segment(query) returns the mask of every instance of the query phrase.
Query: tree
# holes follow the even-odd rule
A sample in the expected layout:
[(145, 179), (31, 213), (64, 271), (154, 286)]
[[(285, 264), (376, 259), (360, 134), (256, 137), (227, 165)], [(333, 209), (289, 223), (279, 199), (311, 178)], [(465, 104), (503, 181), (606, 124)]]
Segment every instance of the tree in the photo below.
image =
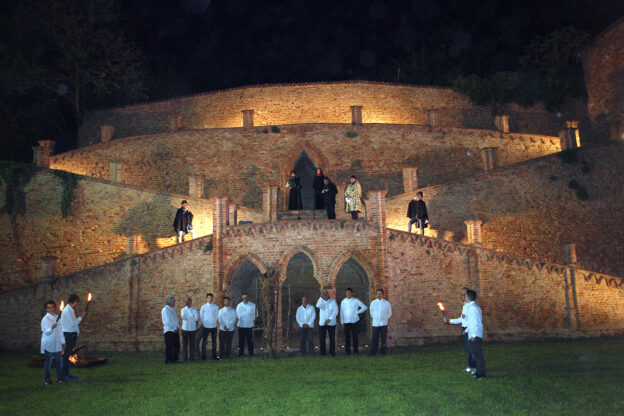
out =
[(0, 63), (1, 73), (4, 83), (2, 87), (10, 94), (28, 96), (32, 99), (55, 103), (59, 119), (69, 137), (70, 145), (75, 145), (78, 128), (87, 109), (112, 102), (125, 102), (144, 97), (143, 73), (140, 67), (141, 55), (137, 48), (125, 40), (123, 33), (115, 28), (114, 0), (21, 0), (5, 13), (3, 20), (2, 46), (4, 50)]

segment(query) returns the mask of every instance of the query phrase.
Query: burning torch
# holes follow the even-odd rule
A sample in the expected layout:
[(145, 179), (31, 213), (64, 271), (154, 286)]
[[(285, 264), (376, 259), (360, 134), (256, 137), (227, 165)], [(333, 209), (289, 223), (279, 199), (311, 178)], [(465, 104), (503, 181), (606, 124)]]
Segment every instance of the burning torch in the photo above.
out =
[(88, 312), (89, 307), (90, 303), (91, 302), (93, 297), (92, 298), (92, 294), (90, 291), (87, 296), (87, 304), (85, 310), (85, 312)]
[(62, 313), (63, 310), (65, 305), (64, 306), (64, 302), (62, 299), (59, 305), (59, 308), (60, 312), (58, 317), (57, 318), (56, 322), (58, 322), (60, 320)]
[(437, 305), (440, 310), (441, 310), (445, 324), (447, 321), (447, 319), (444, 304), (442, 302), (438, 302)]

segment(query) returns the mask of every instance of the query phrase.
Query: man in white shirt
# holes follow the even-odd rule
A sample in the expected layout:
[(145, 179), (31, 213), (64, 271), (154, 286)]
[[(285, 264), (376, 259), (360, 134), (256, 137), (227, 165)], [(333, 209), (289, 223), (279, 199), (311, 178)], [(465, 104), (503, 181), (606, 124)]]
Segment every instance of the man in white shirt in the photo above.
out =
[(301, 302), (302, 302), (301, 306), (297, 309), (296, 316), (296, 320), (301, 330), (301, 335), (300, 350), (303, 356), (308, 352), (312, 355), (314, 352), (313, 334), (314, 322), (316, 318), (316, 312), (314, 306), (308, 304), (307, 296), (303, 296)]
[(461, 334), (464, 347), (467, 353), (468, 361), (468, 365), (465, 371), (474, 374), (476, 371), (476, 364), (474, 360), (474, 357), (470, 349), (470, 345), (466, 331), (467, 322), (466, 317), (468, 307), (469, 303), (466, 294), (469, 289), (463, 286), (461, 293), (461, 298), (463, 302), (461, 317), (446, 320), (448, 319), (444, 315), (444, 322), (447, 324), (457, 325), (461, 325)]
[(84, 310), (80, 317), (76, 318), (75, 309), (80, 300), (79, 296), (75, 294), (70, 294), (67, 305), (62, 312), (60, 321), (63, 329), (66, 346), (63, 356), (63, 378), (67, 381), (71, 381), (77, 378), (69, 373), (69, 357), (73, 355), (73, 351), (77, 341), (77, 337), (80, 333), (79, 326), (86, 314)]
[(220, 358), (230, 358), (231, 354), (232, 341), (237, 319), (236, 312), (234, 308), (229, 305), (231, 305), (231, 301), (229, 297), (224, 297), (223, 302), (224, 306), (218, 311), (219, 333), (219, 344)]
[(192, 306), (192, 300), (189, 296), (186, 301), (186, 306), (181, 310), (182, 324), (182, 345), (184, 361), (187, 361), (189, 357), (189, 348), (190, 350), (190, 360), (195, 361), (195, 340), (197, 328), (197, 322), (199, 319), (199, 314), (196, 308)]
[(256, 317), (257, 317), (257, 312), (255, 304), (249, 300), (249, 296), (247, 294), (243, 294), (242, 298), (242, 302), (237, 305), (236, 312), (238, 322), (237, 326), (239, 335), (239, 356), (243, 356), (245, 343), (247, 343), (248, 351), (249, 356), (254, 356), (253, 349), (254, 349), (253, 338), (253, 329)]
[(377, 289), (376, 294), (377, 298), (371, 302), (369, 310), (372, 320), (372, 334), (370, 354), (372, 356), (376, 355), (378, 349), (379, 341), (381, 341), (381, 347), (380, 351), (381, 355), (385, 355), (387, 346), (387, 330), (388, 321), (392, 314), (391, 306), (389, 302), (384, 299), (384, 293), (383, 289)]
[(164, 338), (166, 349), (165, 348), (166, 359), (165, 364), (173, 363), (177, 363), (179, 358), (180, 343), (179, 334), (179, 321), (174, 308), (175, 306), (175, 298), (171, 296), (166, 299), (166, 304), (162, 310), (161, 314), (163, 325)]
[(209, 334), (211, 336), (212, 348), (212, 355), (213, 359), (218, 359), (217, 352), (217, 345), (216, 341), (217, 335), (217, 325), (219, 309), (217, 305), (213, 301), (214, 298), (212, 293), (208, 293), (206, 296), (207, 302), (200, 308), (200, 319), (202, 323), (202, 341), (201, 352), (202, 360), (206, 360), (206, 347), (208, 336)]
[(329, 334), (330, 350), (330, 355), (335, 356), (335, 340), (336, 318), (338, 314), (338, 306), (335, 300), (330, 298), (327, 290), (323, 290), (321, 294), (321, 298), (318, 299), (316, 306), (319, 310), (319, 325), (320, 351), (321, 355), (326, 355), (326, 335)]
[(467, 298), (469, 302), (466, 316), (467, 322), (467, 326), (466, 330), (470, 344), (470, 348), (474, 357), (476, 365), (476, 370), (475, 375), (476, 379), (484, 379), (486, 375), (486, 365), (482, 347), (483, 332), (482, 313), (481, 308), (477, 305), (476, 300), (477, 296), (476, 292), (472, 290), (467, 290)]
[(353, 342), (354, 354), (358, 354), (358, 330), (359, 315), (368, 309), (367, 306), (358, 299), (353, 296), (353, 290), (350, 288), (346, 288), (346, 298), (342, 300), (340, 308), (340, 320), (345, 336), (345, 351), (347, 355), (351, 355), (351, 339)]
[(61, 355), (61, 351), (66, 348), (66, 345), (62, 329), (62, 325), (58, 323), (58, 315), (55, 314), (56, 306), (55, 301), (49, 300), (45, 303), (46, 315), (42, 318), (41, 325), (42, 336), (41, 340), (40, 353), (45, 354), (44, 373), (44, 385), (47, 386), (52, 383), (50, 372), (51, 370), (52, 359), (54, 358), (56, 365), (57, 382), (64, 382), (63, 373), (63, 360)]

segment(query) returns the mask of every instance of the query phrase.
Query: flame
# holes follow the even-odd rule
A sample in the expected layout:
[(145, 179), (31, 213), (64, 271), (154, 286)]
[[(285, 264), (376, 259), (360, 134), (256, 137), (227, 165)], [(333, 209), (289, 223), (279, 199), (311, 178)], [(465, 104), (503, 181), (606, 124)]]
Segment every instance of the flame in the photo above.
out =
[(438, 302), (437, 305), (440, 310), (443, 311), (445, 310), (444, 304), (442, 302)]
[(92, 298), (92, 294), (93, 293), (89, 292), (87, 297), (87, 301), (90, 302), (91, 302)]
[(59, 310), (62, 312), (65, 306), (64, 302), (62, 299), (59, 305)]
[(76, 364), (78, 362), (78, 358), (77, 354), (75, 354), (71, 356), (68, 359), (71, 363)]

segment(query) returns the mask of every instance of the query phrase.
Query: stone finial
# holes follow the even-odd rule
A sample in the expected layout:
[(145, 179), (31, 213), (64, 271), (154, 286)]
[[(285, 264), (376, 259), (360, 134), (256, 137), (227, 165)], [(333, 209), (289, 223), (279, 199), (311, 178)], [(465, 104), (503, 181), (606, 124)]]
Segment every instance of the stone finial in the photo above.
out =
[(38, 146), (32, 146), (33, 154), (33, 163), (39, 166), (47, 168), (50, 166), (50, 158), (54, 150), (55, 145), (55, 141), (51, 140), (38, 140)]
[(196, 198), (203, 198), (204, 182), (204, 177), (199, 174), (189, 176), (189, 196)]
[(483, 165), (485, 171), (496, 169), (498, 165), (497, 147), (488, 147), (481, 150), (481, 154)]
[(363, 121), (362, 120), (362, 110), (363, 106), (359, 105), (355, 105), (350, 107), (351, 111), (351, 124), (356, 125), (362, 125)]
[(114, 135), (115, 129), (116, 128), (112, 125), (101, 125), (100, 127), (100, 131), (101, 135), (100, 138), (101, 143), (109, 143), (112, 139)]
[(243, 110), (241, 111), (243, 115), (243, 127), (246, 128), (250, 128), (254, 127), (254, 121), (253, 119), (254, 111), (253, 109), (249, 109), (247, 110)]
[(387, 192), (386, 190), (369, 191), (366, 208), (367, 214), (367, 220), (378, 227), (381, 232), (386, 229), (386, 213), (385, 196)]
[(497, 130), (504, 133), (508, 133), (510, 132), (509, 125), (509, 120), (510, 116), (508, 115), (498, 115), (496, 116), (495, 117), (495, 125)]
[(230, 204), (229, 207), (228, 225), (237, 225), (238, 223), (238, 214), (239, 206), (234, 204)]
[(113, 182), (121, 183), (123, 182), (122, 171), (122, 161), (118, 160), (111, 160), (110, 163), (110, 181)]
[(483, 222), (480, 220), (468, 220), (464, 221), (465, 226), (466, 225), (468, 244), (475, 245), (482, 245), (481, 228)]
[(435, 109), (428, 109), (427, 111), (426, 109), (427, 125), (430, 127), (435, 127), (439, 126), (439, 110)]
[(418, 167), (402, 167), (403, 185), (405, 193), (415, 191), (418, 189)]
[(141, 237), (142, 236), (134, 234), (136, 235), (132, 235), (126, 236), (126, 254), (129, 256), (140, 254), (140, 243)]
[(277, 221), (278, 201), (278, 187), (267, 187), (262, 191), (263, 213), (263, 222), (268, 223), (275, 222)]
[(576, 247), (576, 243), (569, 243), (567, 244), (563, 244), (564, 264), (572, 266), (576, 266), (578, 264), (577, 257)]
[(55, 272), (56, 264), (58, 258), (53, 256), (42, 256), (41, 259), (41, 277), (40, 275), (41, 280), (44, 280), (52, 278), (55, 276)]
[(345, 210), (345, 198), (344, 196), (347, 184), (341, 183), (343, 184), (336, 184), (337, 190), (335, 212), (336, 210), (336, 219), (342, 220), (344, 219), (351, 218), (349, 214)]

